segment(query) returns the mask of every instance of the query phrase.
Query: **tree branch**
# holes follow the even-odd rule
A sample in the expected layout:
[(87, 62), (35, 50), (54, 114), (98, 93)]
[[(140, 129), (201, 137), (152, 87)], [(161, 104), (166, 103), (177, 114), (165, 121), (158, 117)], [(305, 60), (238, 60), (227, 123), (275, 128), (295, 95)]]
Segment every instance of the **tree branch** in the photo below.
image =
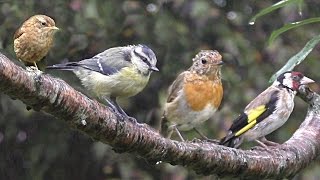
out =
[(194, 170), (199, 174), (209, 175), (210, 174), (216, 174), (220, 176), (235, 176), (245, 178), (288, 178), (292, 177), (302, 169), (308, 165), (319, 155), (320, 145), (320, 118), (319, 114), (320, 96), (314, 93), (305, 88), (301, 88), (301, 95), (310, 105), (306, 118), (299, 128), (289, 140), (280, 146), (274, 147), (270, 147), (269, 150), (242, 150), (230, 148), (206, 142), (180, 142), (163, 138), (155, 131), (146, 124), (138, 124), (131, 121), (119, 118), (108, 108), (94, 100), (92, 100), (75, 90), (63, 81), (44, 74), (37, 77), (34, 72), (29, 72), (17, 66), (6, 57), (0, 53), (0, 90), (13, 98), (17, 98), (35, 109), (41, 110), (67, 122), (70, 126), (87, 134), (95, 139), (110, 145), (114, 148), (116, 152), (130, 152), (138, 155), (153, 163), (160, 161), (169, 163), (173, 165), (182, 165)]

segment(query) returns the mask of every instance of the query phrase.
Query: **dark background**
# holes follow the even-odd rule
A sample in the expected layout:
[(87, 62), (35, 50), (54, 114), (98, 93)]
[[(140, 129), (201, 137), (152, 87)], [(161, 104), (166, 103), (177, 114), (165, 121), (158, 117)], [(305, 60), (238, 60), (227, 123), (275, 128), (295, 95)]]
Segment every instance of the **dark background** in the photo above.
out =
[[(202, 49), (217, 49), (227, 63), (222, 69), (225, 91), (224, 102), (220, 111), (200, 128), (210, 138), (221, 138), (239, 112), (257, 95), (270, 85), (268, 82), (271, 75), (283, 66), (289, 58), (301, 50), (308, 40), (319, 34), (319, 24), (306, 25), (286, 32), (269, 45), (267, 43), (268, 38), (272, 32), (287, 23), (320, 16), (320, 3), (315, 0), (300, 1), (303, 5), (291, 4), (262, 17), (253, 25), (248, 24), (249, 20), (261, 10), (279, 1), (227, 0), (184, 0), (133, 1), (71, 0), (67, 1), (61, 0), (0, 0), (0, 51), (11, 59), (16, 59), (13, 49), (13, 34), (23, 21), (35, 14), (45, 14), (53, 18), (60, 30), (55, 37), (55, 45), (46, 58), (50, 65), (66, 61), (76, 61), (90, 57), (110, 47), (142, 43), (152, 48), (157, 55), (159, 72), (153, 73), (147, 87), (137, 96), (121, 101), (122, 107), (133, 117), (156, 128), (158, 124), (166, 97), (167, 89), (178, 73), (188, 68), (194, 55)], [(109, 146), (93, 140), (86, 135), (72, 129), (63, 122), (43, 112), (27, 111), (24, 104), (17, 100), (13, 100), (5, 94), (0, 94), (0, 179), (79, 179), (199, 179), (211, 179), (215, 176), (206, 177), (198, 176), (192, 171), (180, 166), (171, 166), (167, 164), (153, 165), (132, 154), (116, 154)], [(305, 116), (307, 105), (300, 99), (296, 97), (296, 108), (285, 126), (268, 136), (269, 139), (280, 143), (290, 138)], [(319, 83), (319, 45), (297, 69)], [(297, 175), (295, 179), (320, 179), (320, 167), (317, 161)], [(69, 72), (51, 72), (47, 72), (63, 79), (79, 90), (87, 94), (73, 74)], [(186, 132), (182, 134), (190, 140), (197, 136), (194, 132)], [(253, 144), (246, 144), (242, 148), (250, 148)], [(314, 84), (314, 90), (320, 89)]]

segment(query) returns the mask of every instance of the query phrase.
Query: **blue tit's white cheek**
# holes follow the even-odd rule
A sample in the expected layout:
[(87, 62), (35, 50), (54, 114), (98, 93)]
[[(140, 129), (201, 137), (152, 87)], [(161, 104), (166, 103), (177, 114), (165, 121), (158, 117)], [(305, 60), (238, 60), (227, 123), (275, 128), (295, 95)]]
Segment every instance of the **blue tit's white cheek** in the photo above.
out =
[(131, 60), (134, 66), (135, 67), (136, 67), (139, 72), (143, 74), (148, 74), (149, 72), (149, 66), (141, 60), (141, 58), (135, 55), (133, 56), (132, 56)]

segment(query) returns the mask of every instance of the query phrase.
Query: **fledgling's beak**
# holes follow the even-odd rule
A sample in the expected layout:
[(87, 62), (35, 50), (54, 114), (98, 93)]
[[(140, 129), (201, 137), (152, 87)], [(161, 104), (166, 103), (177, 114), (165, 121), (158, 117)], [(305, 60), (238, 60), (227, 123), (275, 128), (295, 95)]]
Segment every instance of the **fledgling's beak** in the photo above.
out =
[(310, 84), (310, 83), (314, 83), (315, 81), (305, 76), (301, 79), (300, 83), (303, 85)]
[(158, 72), (160, 70), (155, 66), (150, 66), (149, 70), (155, 71)]
[(59, 28), (55, 26), (51, 26), (53, 27), (50, 27), (51, 30), (58, 31), (59, 29)]
[(217, 65), (222, 65), (226, 63), (223, 61), (219, 61), (221, 62), (217, 63)]

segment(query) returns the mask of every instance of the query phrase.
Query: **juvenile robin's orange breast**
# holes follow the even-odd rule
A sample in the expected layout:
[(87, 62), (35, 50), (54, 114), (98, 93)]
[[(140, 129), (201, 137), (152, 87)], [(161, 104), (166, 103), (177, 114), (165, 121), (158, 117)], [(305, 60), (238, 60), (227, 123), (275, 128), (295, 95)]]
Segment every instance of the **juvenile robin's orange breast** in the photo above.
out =
[(208, 79), (209, 78), (205, 76), (201, 76), (194, 74), (190, 74), (185, 80), (184, 91), (186, 98), (186, 100), (190, 108), (195, 111), (200, 111), (204, 109), (210, 103), (213, 107), (218, 108), (220, 105), (223, 95), (223, 88), (220, 80), (213, 81)]

